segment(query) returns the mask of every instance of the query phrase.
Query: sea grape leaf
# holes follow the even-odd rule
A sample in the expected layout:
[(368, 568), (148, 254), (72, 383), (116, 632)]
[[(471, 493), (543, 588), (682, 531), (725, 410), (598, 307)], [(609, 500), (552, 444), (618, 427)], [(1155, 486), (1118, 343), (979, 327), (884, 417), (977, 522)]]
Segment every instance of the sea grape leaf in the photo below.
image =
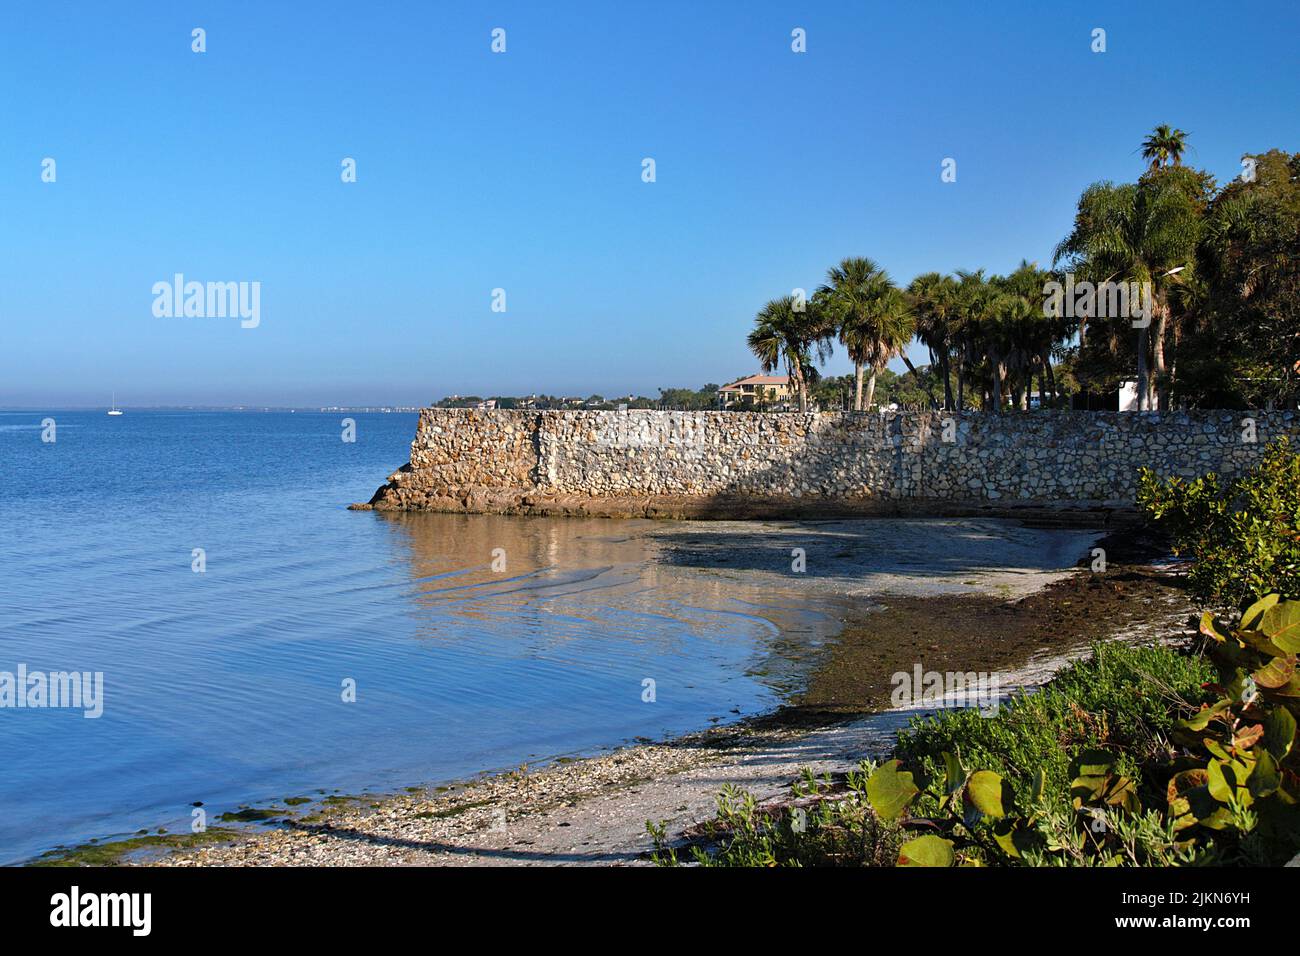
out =
[(967, 784), (967, 796), (982, 814), (993, 819), (1000, 819), (1007, 814), (1012, 796), (1011, 789), (997, 773), (986, 770), (980, 770), (972, 774)]
[(1275, 706), (1268, 711), (1263, 718), (1264, 733), (1263, 746), (1276, 760), (1281, 761), (1291, 750), (1296, 734), (1297, 724), (1294, 716), (1282, 706)]
[(1254, 630), (1258, 628), (1259, 623), (1266, 611), (1278, 603), (1280, 599), (1279, 593), (1273, 593), (1262, 598), (1251, 605), (1242, 615), (1240, 627), (1245, 630)]
[(1273, 643), (1287, 653), (1300, 652), (1300, 601), (1288, 600), (1269, 607), (1263, 614), (1259, 629), (1263, 631)]
[(900, 770), (901, 760), (894, 759), (878, 767), (867, 782), (867, 797), (873, 808), (880, 817), (886, 820), (895, 820), (900, 816), (919, 791), (914, 782), (912, 773)]
[(905, 843), (900, 849), (897, 866), (946, 867), (952, 866), (955, 861), (954, 844), (950, 841), (931, 834), (927, 834)]

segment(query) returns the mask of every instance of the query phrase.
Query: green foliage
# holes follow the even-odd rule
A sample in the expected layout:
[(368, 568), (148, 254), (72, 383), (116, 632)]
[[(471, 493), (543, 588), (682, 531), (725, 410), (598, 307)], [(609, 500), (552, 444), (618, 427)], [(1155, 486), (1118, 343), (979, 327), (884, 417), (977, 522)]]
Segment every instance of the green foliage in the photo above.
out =
[(1300, 597), (1300, 458), (1283, 438), (1268, 447), (1259, 463), (1242, 477), (1226, 482), (1213, 473), (1189, 482), (1176, 477), (1161, 481), (1149, 468), (1141, 471), (1137, 502), (1173, 540), (1176, 552), (1194, 558), (1188, 581), (1195, 596), (1219, 607), (1242, 607), (1260, 596), (1274, 591), (1291, 598)]
[(764, 372), (771, 373), (783, 367), (799, 400), (801, 410), (806, 410), (808, 389), (818, 376), (813, 357), (823, 362), (830, 357), (834, 325), (815, 302), (801, 302), (789, 295), (768, 302), (756, 315), (754, 326), (747, 338), (747, 345), (758, 360)]
[(1181, 157), (1186, 148), (1187, 133), (1183, 130), (1173, 129), (1167, 124), (1159, 124), (1143, 142), (1141, 154), (1143, 158), (1151, 161), (1151, 170), (1158, 169), (1167, 164), (1177, 165), (1181, 163)]
[(1100, 315), (1084, 320), (1079, 351), (1085, 356), (1075, 367), (1081, 373), (1090, 368), (1112, 368), (1103, 378), (1111, 382), (1116, 371), (1137, 372), (1139, 408), (1149, 410), (1157, 384), (1165, 395), (1159, 404), (1167, 408), (1168, 380), (1157, 382), (1156, 376), (1168, 373), (1164, 363), (1169, 314), (1169, 298), (1173, 285), (1189, 276), (1202, 228), (1203, 208), (1197, 197), (1201, 180), (1190, 169), (1155, 168), (1135, 184), (1095, 183), (1080, 196), (1073, 231), (1056, 247), (1055, 258), (1082, 279), (1093, 282), (1114, 280), (1139, 284), (1150, 289), (1154, 322), (1140, 327), (1134, 343), (1132, 315)]
[[(1199, 841), (1176, 824), (1166, 808), (1175, 753), (1169, 740), (1179, 725), (1178, 716), (1210, 700), (1203, 686), (1213, 673), (1205, 659), (1164, 648), (1100, 644), (1090, 659), (1070, 665), (1039, 693), (1018, 698), (989, 720), (973, 710), (947, 711), (917, 722), (901, 735), (895, 756), (924, 779), (943, 783), (922, 788), (907, 809), (945, 833), (954, 843), (955, 861), (968, 864), (1093, 865), (1175, 865), (1219, 860), (1223, 849)], [(905, 811), (896, 811), (896, 819), (910, 825)], [(967, 774), (962, 764), (983, 768)]]
[(693, 410), (713, 410), (718, 408), (718, 385), (710, 383), (703, 386), (699, 389), (679, 388), (660, 388), (659, 406), (670, 409)]
[[(874, 399), (875, 404), (882, 408), (894, 404), (905, 410), (927, 410), (933, 406), (931, 395), (943, 396), (944, 386), (935, 366), (921, 365), (914, 371), (896, 373), (888, 368), (878, 371)], [(811, 390), (811, 397), (823, 411), (849, 410), (852, 406), (855, 389), (854, 374), (840, 376), (827, 376), (817, 381)], [(949, 385), (950, 390), (954, 387), (955, 377)], [(973, 405), (978, 409), (979, 403), (977, 398)], [(968, 396), (967, 407), (973, 406)]]
[[(1212, 669), (1200, 658), (1172, 653), (1165, 648), (1098, 644), (1089, 659), (1069, 664), (1040, 692), (1019, 697), (990, 720), (972, 709), (946, 710), (928, 719), (916, 719), (899, 737), (896, 755), (928, 777), (944, 770), (944, 754), (960, 752), (965, 762), (1003, 774), (1019, 799), (1028, 800), (1038, 771), (1045, 775), (1047, 788), (1064, 804), (1072, 775), (1069, 753), (1076, 750), (1109, 748), (1120, 752), (1124, 771), (1137, 774), (1140, 763), (1163, 753), (1176, 718), (1171, 709), (1197, 706), (1209, 697), (1201, 685), (1212, 677)], [(1151, 784), (1163, 788), (1163, 780)]]
[[(1038, 694), (1019, 697), (988, 719), (972, 711), (949, 711), (915, 724), (902, 738), (893, 758), (877, 766), (866, 762), (838, 789), (807, 774), (790, 808), (758, 808), (752, 796), (728, 787), (723, 793), (705, 845), (692, 846), (692, 858), (702, 865), (883, 865), (890, 857), (899, 866), (1067, 865), (1084, 866), (1281, 865), (1300, 850), (1300, 748), (1296, 744), (1300, 712), (1300, 603), (1271, 595), (1249, 607), (1235, 624), (1225, 625), (1206, 613), (1200, 628), (1219, 680), (1200, 686), (1211, 666), (1204, 658), (1167, 649), (1098, 645), (1091, 660), (1075, 664)], [(676, 863), (676, 853), (664, 847), (664, 831), (653, 827), (659, 863)]]
[(931, 834), (926, 834), (908, 842), (901, 847), (898, 860), (898, 866), (947, 867), (955, 864), (954, 842)]
[(1160, 406), (1226, 408), (1293, 407), (1300, 396), (1300, 178), (1300, 155), (1276, 150), (1244, 157), (1251, 175), (1234, 177), (1220, 189), (1210, 174), (1181, 165), (1184, 133), (1161, 125), (1142, 146), (1151, 167), (1133, 184), (1096, 183), (1080, 196), (1074, 230), (1056, 249), (1056, 259), (1082, 279), (1098, 280), (1119, 277), (1152, 282), (1156, 300), (1152, 326), (1134, 335), (1129, 322), (1089, 317), (1082, 325), (1079, 342), (1068, 349), (1071, 371), (1085, 390), (1108, 394), (1136, 372), (1159, 394)]
[(911, 773), (901, 770), (901, 760), (891, 760), (877, 769), (868, 780), (866, 792), (871, 805), (882, 818), (888, 821), (896, 820), (919, 792)]
[(1254, 178), (1236, 177), (1210, 202), (1197, 267), (1205, 282), (1200, 296), (1187, 303), (1188, 322), (1180, 352), (1179, 379), (1188, 378), (1187, 397), (1198, 405), (1216, 407), (1294, 407), (1300, 396), (1300, 226), (1300, 155), (1273, 150), (1242, 158), (1253, 165)]
[[(1049, 405), (1058, 392), (1052, 364), (1052, 353), (1066, 343), (1074, 332), (1074, 321), (1044, 315), (1044, 289), (1054, 275), (1023, 259), (1018, 268), (1007, 276), (985, 276), (984, 270), (960, 271), (952, 282), (928, 273), (909, 287), (925, 318), (920, 326), (932, 351), (945, 345), (953, 351), (958, 382), (952, 404), (959, 409), (977, 406), (998, 415), (1006, 406), (1027, 411), (1036, 376), (1042, 404)], [(937, 328), (936, 310), (943, 310), (942, 327)]]
[[(1105, 750), (1087, 750), (1071, 762), (1070, 807), (1049, 798), (1044, 774), (1039, 771), (1024, 801), (1019, 802), (1005, 779), (990, 770), (967, 771), (953, 754), (944, 754), (944, 774), (916, 796), (917, 816), (903, 819), (903, 825), (932, 830), (900, 847), (898, 866), (1009, 865), (1172, 865), (1213, 860), (1214, 852), (1197, 846), (1193, 838), (1180, 838), (1175, 827), (1163, 820), (1159, 811), (1141, 808), (1134, 781), (1118, 772), (1116, 757)], [(869, 796), (875, 775), (892, 772), (881, 766), (867, 783)], [(895, 809), (871, 803), (879, 815)]]
[(848, 257), (827, 271), (827, 282), (814, 293), (814, 303), (831, 325), (857, 369), (871, 368), (871, 377), (866, 396), (860, 399), (855, 395), (854, 410), (870, 409), (877, 377), (891, 359), (901, 354), (917, 330), (910, 302), (884, 270), (871, 260), (863, 257)]
[(1300, 602), (1272, 594), (1249, 606), (1234, 625), (1225, 625), (1206, 612), (1199, 628), (1207, 640), (1208, 652), (1219, 671), (1218, 698), (1178, 724), (1175, 737), (1187, 747), (1182, 769), (1168, 784), (1168, 804), (1180, 830), (1195, 827), (1214, 831), (1238, 856), (1279, 865), (1300, 849), (1300, 748), (1295, 747), (1300, 705), (1300, 676), (1297, 672), (1297, 654), (1300, 650)]
[[(1200, 683), (1209, 675), (1205, 661), (1167, 649), (1098, 645), (1091, 660), (1070, 666), (1041, 693), (1019, 698), (990, 720), (972, 711), (951, 711), (913, 725), (896, 750), (929, 782), (910, 791), (888, 782), (888, 778), (912, 777), (897, 759), (879, 767), (866, 786), (876, 812), (909, 828), (926, 825), (951, 844), (951, 856), (937, 852), (904, 854), (899, 865), (1171, 865), (1217, 861), (1225, 854), (1222, 847), (1201, 841), (1167, 809), (1173, 753), (1167, 737), (1178, 725), (1176, 711), (1191, 711), (1191, 702), (1206, 699)], [(970, 773), (966, 763), (983, 767)]]
[[(870, 810), (866, 783), (877, 767), (865, 761), (858, 772), (848, 773), (846, 783), (837, 786), (827, 779), (818, 779), (808, 770), (794, 788), (792, 805), (773, 809), (760, 808), (751, 794), (727, 785), (718, 796), (718, 816), (706, 825), (700, 839), (690, 847), (690, 861), (702, 866), (894, 866), (904, 839), (903, 830)], [(646, 823), (655, 844), (654, 861), (663, 866), (680, 865), (677, 851), (668, 846), (665, 826)]]
[[(1218, 860), (1220, 851), (1177, 826), (1165, 811), (1173, 753), (1169, 738), (1181, 713), (1191, 714), (1211, 696), (1200, 686), (1214, 675), (1205, 660), (1162, 647), (1141, 648), (1107, 644), (1097, 646), (1091, 659), (1072, 664), (1041, 692), (1018, 697), (989, 718), (970, 710), (953, 710), (916, 722), (901, 737), (893, 759), (877, 765), (866, 763), (840, 787), (805, 775), (791, 808), (759, 808), (750, 796), (728, 787), (719, 799), (719, 816), (690, 850), (693, 861), (710, 866), (830, 865), (1167, 865)], [(677, 863), (676, 853), (664, 845), (664, 832), (653, 827), (659, 863)]]

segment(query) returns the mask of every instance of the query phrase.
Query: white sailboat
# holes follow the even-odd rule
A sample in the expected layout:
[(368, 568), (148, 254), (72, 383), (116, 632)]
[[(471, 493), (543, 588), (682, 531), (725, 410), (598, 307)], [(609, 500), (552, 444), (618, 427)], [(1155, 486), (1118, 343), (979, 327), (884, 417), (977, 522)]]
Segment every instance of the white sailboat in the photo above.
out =
[(112, 406), (107, 413), (110, 416), (120, 416), (124, 413), (117, 408), (115, 400), (115, 393), (114, 391)]

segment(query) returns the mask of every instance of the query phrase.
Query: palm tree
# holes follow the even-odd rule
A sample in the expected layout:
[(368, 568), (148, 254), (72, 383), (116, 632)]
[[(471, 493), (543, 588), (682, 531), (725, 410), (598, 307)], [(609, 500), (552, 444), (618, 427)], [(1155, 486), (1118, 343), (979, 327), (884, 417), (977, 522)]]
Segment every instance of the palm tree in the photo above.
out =
[(907, 290), (915, 314), (917, 338), (929, 349), (932, 366), (937, 366), (944, 385), (944, 408), (950, 410), (955, 407), (950, 378), (951, 357), (954, 344), (953, 335), (957, 308), (956, 295), (957, 284), (952, 277), (934, 271), (917, 276), (912, 280)]
[[(1042, 289), (1046, 274), (1024, 261), (1011, 275), (985, 277), (982, 270), (971, 272), (959, 271), (955, 295), (958, 336), (962, 345), (958, 371), (958, 407), (963, 406), (964, 377), (983, 382), (984, 407), (991, 415), (1001, 415), (1009, 400), (1016, 409), (1027, 410), (1033, 374), (1037, 370), (1042, 381), (1044, 358), (1043, 340), (1048, 332), (1042, 312)], [(1050, 369), (1049, 353), (1045, 362)]]
[(763, 371), (770, 374), (783, 365), (794, 385), (802, 413), (808, 410), (808, 382), (817, 375), (812, 355), (823, 361), (829, 356), (831, 333), (823, 322), (820, 311), (814, 303), (799, 303), (790, 295), (769, 301), (757, 314), (754, 329), (748, 334), (747, 345), (761, 363)]
[[(973, 271), (957, 270), (951, 329), (957, 353), (957, 387), (956, 406), (958, 410), (965, 410), (966, 381), (976, 379), (980, 372), (983, 360), (988, 357), (986, 342), (988, 326), (994, 315), (995, 286), (984, 276), (984, 269)], [(1000, 409), (994, 404), (991, 409), (995, 415)]]
[(1049, 271), (1038, 269), (1037, 264), (1022, 260), (1016, 270), (997, 283), (1006, 297), (1001, 314), (1012, 397), (1016, 407), (1027, 411), (1034, 375), (1038, 377), (1040, 398), (1047, 398), (1049, 381), (1055, 398), (1055, 380), (1051, 362), (1052, 351), (1072, 338), (1073, 329), (1070, 321), (1061, 317), (1047, 317), (1043, 309), (1046, 283), (1054, 277)]
[(1143, 140), (1141, 156), (1150, 161), (1150, 169), (1155, 170), (1170, 163), (1175, 166), (1181, 166), (1181, 155), (1185, 152), (1187, 132), (1172, 128), (1167, 124), (1160, 124)]
[[(1139, 410), (1151, 410), (1152, 376), (1147, 352), (1154, 352), (1154, 375), (1165, 376), (1165, 338), (1169, 315), (1166, 292), (1169, 276), (1191, 267), (1199, 233), (1199, 213), (1189, 196), (1175, 185), (1149, 182), (1116, 186), (1107, 182), (1091, 185), (1081, 196), (1072, 233), (1056, 247), (1055, 262), (1068, 261), (1073, 270), (1103, 281), (1119, 280), (1133, 282), (1151, 291), (1153, 322), (1139, 327), (1137, 346)], [(1167, 406), (1167, 390), (1162, 387), (1160, 408)], [(1154, 324), (1154, 346), (1150, 342)]]
[[(828, 270), (826, 283), (816, 291), (814, 298), (829, 322), (833, 322), (854, 366), (855, 374), (854, 411), (870, 408), (879, 371), (910, 342), (915, 328), (909, 305), (886, 272), (871, 260), (863, 257), (850, 257)], [(868, 366), (872, 370), (864, 401), (864, 372)]]
[(867, 357), (863, 350), (850, 344), (850, 339), (856, 340), (854, 329), (868, 329), (872, 313), (886, 289), (889, 280), (885, 272), (873, 261), (864, 257), (847, 257), (827, 271), (827, 281), (814, 293), (814, 299), (830, 320), (835, 323), (840, 339), (845, 345), (854, 364), (854, 390), (853, 411), (862, 411), (864, 374)]
[(915, 319), (909, 302), (901, 291), (886, 279), (887, 287), (875, 303), (869, 321), (849, 329), (841, 329), (841, 339), (852, 357), (860, 356), (871, 369), (865, 399), (859, 402), (859, 410), (871, 409), (878, 375), (893, 357), (901, 357), (915, 377), (920, 378), (904, 351), (915, 335)]
[(1003, 289), (1003, 278), (995, 276), (989, 280), (984, 293), (976, 298), (976, 340), (987, 363), (987, 408), (994, 415), (1000, 415), (1005, 408), (1008, 379), (1014, 358), (1013, 325), (1024, 318), (1019, 311), (1019, 298)]

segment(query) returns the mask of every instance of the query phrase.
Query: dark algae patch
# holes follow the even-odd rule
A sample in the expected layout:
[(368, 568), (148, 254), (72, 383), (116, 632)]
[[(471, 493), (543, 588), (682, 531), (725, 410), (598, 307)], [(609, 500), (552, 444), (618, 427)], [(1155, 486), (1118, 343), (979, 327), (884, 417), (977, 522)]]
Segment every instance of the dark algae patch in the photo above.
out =
[(1086, 566), (1070, 576), (1024, 598), (1012, 601), (985, 595), (947, 595), (920, 597), (882, 597), (883, 607), (850, 621), (810, 676), (806, 689), (792, 704), (779, 711), (775, 719), (797, 726), (810, 726), (888, 709), (894, 673), (911, 671), (919, 662), (926, 671), (994, 672), (1016, 669), (1041, 652), (1070, 652), (1171, 615), (1187, 603), (1180, 578), (1151, 566), (1150, 559), (1164, 555), (1161, 543), (1134, 532), (1119, 532), (1100, 542), (1110, 560), (1104, 573), (1093, 573)]
[(46, 867), (115, 866), (132, 862), (134, 857), (195, 847), (203, 844), (228, 841), (239, 835), (236, 831), (222, 828), (212, 828), (199, 833), (172, 834), (137, 836), (122, 840), (103, 843), (88, 843), (77, 847), (52, 850), (33, 861), (28, 865)]
[(224, 813), (218, 818), (223, 822), (238, 822), (242, 823), (255, 822), (263, 822), (275, 819), (283, 815), (283, 811), (278, 811), (274, 809), (243, 807), (238, 810)]

